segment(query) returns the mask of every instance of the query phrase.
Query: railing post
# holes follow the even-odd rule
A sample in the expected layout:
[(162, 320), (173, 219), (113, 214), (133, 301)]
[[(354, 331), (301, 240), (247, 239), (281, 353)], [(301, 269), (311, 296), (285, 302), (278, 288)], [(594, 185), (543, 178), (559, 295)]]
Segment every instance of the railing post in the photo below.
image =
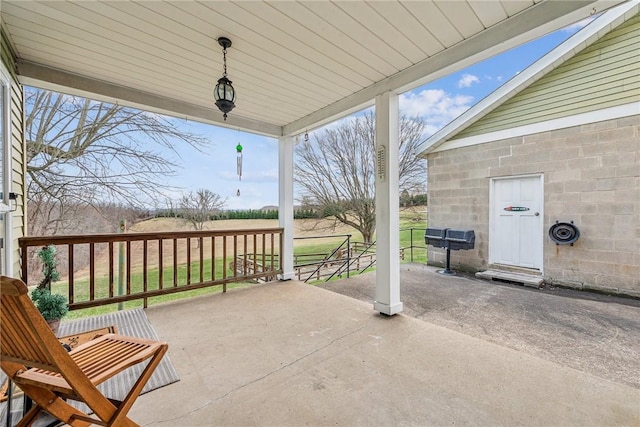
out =
[(410, 228), (410, 257), (412, 264), (414, 260), (413, 255), (413, 228)]
[[(120, 241), (118, 247), (119, 247), (118, 266), (118, 296), (123, 295), (124, 291), (124, 267), (125, 265), (124, 242)], [(118, 234), (123, 234), (126, 230), (126, 221), (120, 219), (118, 229)], [(124, 309), (124, 303), (119, 301), (118, 306), (118, 310), (120, 311)]]
[(22, 266), (21, 271), (22, 279), (24, 283), (28, 283), (28, 246), (24, 245), (26, 246), (22, 246), (21, 251), (21, 258)]
[(350, 239), (351, 235), (348, 235), (347, 238), (347, 278), (351, 277), (350, 276), (350, 261), (351, 255), (350, 257), (351, 251), (351, 246)]

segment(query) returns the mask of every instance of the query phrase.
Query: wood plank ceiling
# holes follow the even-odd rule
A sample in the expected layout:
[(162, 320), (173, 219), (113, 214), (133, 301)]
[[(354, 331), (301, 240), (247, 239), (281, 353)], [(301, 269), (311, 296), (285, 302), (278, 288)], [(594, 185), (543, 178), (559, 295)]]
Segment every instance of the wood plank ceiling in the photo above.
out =
[[(234, 45), (228, 50), (228, 74), (238, 94), (238, 99), (226, 125), (273, 135), (302, 130), (366, 103), (381, 90), (406, 90), (437, 76), (438, 71), (462, 66), (463, 58), (482, 58), (582, 17), (593, 3), (586, 1), (539, 3), (535, 0), (448, 1), (47, 1), (1, 0), (2, 26), (19, 61), (18, 72), (25, 83), (108, 99), (213, 123), (221, 123), (221, 115), (213, 104), (212, 90), (222, 73), (222, 50), (215, 40), (220, 36), (230, 37)], [(446, 53), (458, 51), (447, 61)], [(603, 3), (607, 7), (617, 1)]]

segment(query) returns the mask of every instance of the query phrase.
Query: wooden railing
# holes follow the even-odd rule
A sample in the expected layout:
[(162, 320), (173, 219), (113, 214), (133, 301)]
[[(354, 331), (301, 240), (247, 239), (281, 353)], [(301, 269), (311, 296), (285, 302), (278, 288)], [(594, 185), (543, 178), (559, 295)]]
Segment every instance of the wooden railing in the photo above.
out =
[[(153, 233), (135, 233), (29, 237), (19, 239), (22, 256), (22, 279), (29, 284), (28, 279), (38, 274), (29, 271), (29, 257), (33, 257), (36, 249), (53, 244), (56, 248), (58, 259), (66, 263), (68, 289), (67, 294), (70, 310), (81, 309), (139, 299), (143, 299), (146, 308), (147, 298), (179, 292), (220, 285), (225, 292), (228, 283), (249, 281), (259, 279), (272, 279), (282, 271), (279, 261), (279, 252), (282, 247), (283, 228), (268, 229), (199, 231)], [(73, 259), (88, 253), (88, 265), (81, 269)], [(260, 260), (260, 269), (252, 268), (248, 259)]]

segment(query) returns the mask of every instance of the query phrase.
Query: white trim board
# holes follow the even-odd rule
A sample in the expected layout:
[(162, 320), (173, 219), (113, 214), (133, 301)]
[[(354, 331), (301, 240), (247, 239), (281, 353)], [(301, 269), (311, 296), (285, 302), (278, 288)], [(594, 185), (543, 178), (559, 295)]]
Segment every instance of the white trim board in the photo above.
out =
[(0, 250), (0, 273), (9, 276), (13, 276), (13, 251), (14, 247), (13, 234), (13, 215), (8, 197), (13, 185), (12, 170), (12, 152), (13, 148), (11, 138), (11, 129), (12, 125), (11, 116), (12, 79), (4, 63), (0, 62), (0, 85), (4, 88), (5, 94), (0, 100), (3, 104), (0, 131), (2, 134), (0, 138), (0, 148), (3, 152), (2, 159), (2, 169), (0, 175), (0, 192), (4, 193), (0, 201), (0, 215), (4, 216), (0, 224), (3, 229), (0, 236), (4, 238), (3, 246)]
[(640, 115), (640, 101), (628, 104), (609, 108), (546, 121), (493, 132), (457, 139), (447, 141), (429, 152), (438, 152), (501, 140), (516, 137), (534, 134), (543, 132), (609, 120), (636, 115)]

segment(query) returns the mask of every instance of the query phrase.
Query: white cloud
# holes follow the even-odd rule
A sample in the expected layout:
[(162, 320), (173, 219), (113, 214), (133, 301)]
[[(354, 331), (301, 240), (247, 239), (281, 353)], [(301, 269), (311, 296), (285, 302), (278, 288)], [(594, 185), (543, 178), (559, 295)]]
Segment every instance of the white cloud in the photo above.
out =
[(480, 81), (478, 77), (474, 75), (465, 73), (458, 82), (458, 87), (461, 88), (467, 88), (471, 86), (471, 85), (475, 83), (479, 83)]
[(597, 14), (592, 16), (588, 17), (580, 21), (563, 28), (562, 30), (563, 32), (572, 33), (578, 31), (586, 26), (590, 23), (595, 19), (597, 18)]
[(504, 78), (502, 75), (494, 76), (488, 75), (484, 75), (483, 78), (484, 80), (489, 81), (494, 81), (501, 82), (505, 79)]
[[(265, 206), (278, 204), (277, 193), (274, 199), (271, 193), (265, 194), (264, 186), (239, 183), (235, 186), (231, 187), (222, 192), (222, 196), (227, 198), (226, 199), (225, 209), (260, 209)], [(236, 195), (238, 190), (240, 190), (240, 196)]]
[[(256, 182), (260, 183), (271, 182), (278, 182), (278, 172), (277, 168), (272, 168), (268, 170), (252, 170), (250, 166), (251, 165), (243, 164), (242, 177), (242, 182)], [(233, 171), (229, 170), (219, 171), (218, 177), (226, 181), (240, 181), (237, 174), (237, 169), (234, 167)]]
[[(452, 94), (440, 89), (425, 89), (418, 92), (412, 91), (400, 95), (399, 102), (400, 113), (410, 117), (421, 117), (426, 119), (427, 123), (424, 135), (427, 137), (463, 113), (473, 105), (474, 101), (474, 96)], [(328, 124), (318, 130), (321, 131), (333, 128), (345, 123), (355, 120), (355, 116), (352, 115)]]
[(472, 104), (474, 100), (473, 96), (459, 95), (453, 95), (439, 89), (426, 89), (417, 93), (411, 92), (401, 95), (400, 100), (400, 107), (401, 113), (410, 116), (419, 116), (427, 119), (427, 125), (426, 134), (430, 134), (441, 128), (467, 110)]

